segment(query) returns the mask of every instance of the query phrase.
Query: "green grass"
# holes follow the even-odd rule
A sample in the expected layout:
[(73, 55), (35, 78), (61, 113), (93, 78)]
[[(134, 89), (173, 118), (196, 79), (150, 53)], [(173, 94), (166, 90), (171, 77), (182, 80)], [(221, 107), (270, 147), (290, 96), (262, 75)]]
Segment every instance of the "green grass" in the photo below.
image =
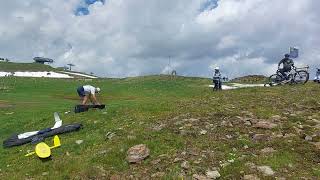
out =
[(22, 63), (4, 62), (0, 62), (0, 71), (12, 72), (17, 71), (51, 71), (55, 70), (54, 68), (48, 65), (41, 64), (37, 63)]
[[(318, 84), (310, 83), (304, 86), (286, 86), (267, 88), (240, 89), (227, 91), (214, 92), (206, 86), (212, 81), (208, 79), (179, 77), (173, 79), (167, 76), (146, 76), (142, 77), (119, 79), (100, 79), (94, 80), (89, 84), (101, 87), (102, 91), (98, 99), (107, 105), (107, 110), (97, 111), (92, 110), (86, 113), (77, 114), (64, 112), (73, 110), (74, 105), (79, 102), (76, 92), (76, 87), (89, 83), (81, 80), (66, 80), (37, 78), (0, 78), (0, 138), (1, 142), (14, 133), (36, 130), (52, 126), (54, 112), (59, 112), (61, 118), (65, 124), (78, 122), (83, 124), (83, 129), (77, 132), (61, 135), (62, 147), (52, 150), (52, 159), (48, 161), (42, 161), (35, 157), (24, 157), (28, 150), (33, 150), (34, 146), (30, 144), (7, 149), (0, 148), (0, 179), (24, 179), (28, 178), (41, 179), (51, 178), (58, 179), (105, 179), (117, 174), (126, 180), (130, 175), (137, 179), (146, 178), (157, 172), (165, 172), (164, 179), (176, 179), (181, 176), (182, 169), (179, 162), (174, 164), (173, 160), (178, 157), (190, 162), (191, 168), (184, 173), (190, 178), (193, 174), (205, 174), (206, 170), (217, 167), (222, 175), (222, 179), (238, 179), (242, 177), (241, 170), (246, 174), (258, 172), (253, 172), (244, 165), (248, 162), (252, 162), (258, 165), (269, 165), (276, 171), (276, 176), (291, 178), (307, 177), (315, 179), (319, 178), (319, 150), (299, 137), (294, 137), (287, 139), (280, 139), (274, 138), (269, 141), (253, 142), (250, 137), (250, 133), (264, 133), (268, 134), (284, 132), (295, 132), (294, 127), (298, 121), (306, 125), (312, 125), (304, 119), (309, 116), (320, 118), (318, 98), (320, 93)], [(238, 120), (237, 116), (245, 117), (246, 111), (251, 112), (255, 119), (268, 119), (275, 115), (280, 115), (289, 119), (281, 122), (281, 126), (273, 130), (263, 130), (245, 126)], [(126, 152), (130, 147), (141, 143), (146, 144), (151, 150), (150, 157), (141, 163), (136, 165), (128, 164), (126, 160)], [(271, 146), (278, 151), (274, 154), (269, 156), (263, 156), (259, 153), (262, 148)], [(235, 162), (223, 168), (219, 165), (233, 158)], [(104, 136), (109, 132), (117, 134), (112, 139), (108, 139)], [(305, 128), (309, 134), (316, 133), (316, 128)], [(231, 122), (233, 126), (221, 126), (222, 121)], [(162, 130), (157, 131), (153, 128), (161, 124), (165, 125)], [(185, 122), (184, 119), (197, 118), (197, 122)], [(208, 134), (202, 135), (198, 134), (202, 129), (206, 129)], [(292, 117), (286, 113), (295, 113), (300, 111), (296, 117)], [(46, 138), (45, 143), (52, 144), (52, 138)], [(74, 142), (80, 139), (84, 141), (80, 146)], [(181, 126), (185, 129), (185, 133), (180, 133)], [(153, 162), (160, 159), (160, 163), (154, 164)], [(225, 135), (232, 135), (229, 140)], [(49, 175), (43, 176), (44, 171)], [(243, 149), (246, 144), (249, 148)]]

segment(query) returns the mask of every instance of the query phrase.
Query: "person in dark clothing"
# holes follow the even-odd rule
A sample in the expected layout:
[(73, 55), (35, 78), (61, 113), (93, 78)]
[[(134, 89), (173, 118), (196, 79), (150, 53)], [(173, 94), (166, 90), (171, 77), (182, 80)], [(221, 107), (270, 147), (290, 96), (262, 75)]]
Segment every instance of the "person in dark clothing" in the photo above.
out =
[[(278, 64), (278, 68), (280, 72), (283, 76), (284, 77), (286, 78), (284, 79), (288, 79), (287, 72), (290, 72), (292, 68), (294, 65), (294, 63), (292, 59), (290, 59), (290, 55), (289, 54), (285, 54), (285, 58), (282, 59)], [(283, 68), (280, 69), (280, 65), (283, 64)]]
[(320, 83), (320, 69), (317, 68), (316, 77), (315, 76), (314, 82), (316, 82)]
[(213, 70), (215, 71), (213, 76), (214, 90), (220, 90), (222, 89), (221, 74), (219, 68), (220, 67), (217, 67)]

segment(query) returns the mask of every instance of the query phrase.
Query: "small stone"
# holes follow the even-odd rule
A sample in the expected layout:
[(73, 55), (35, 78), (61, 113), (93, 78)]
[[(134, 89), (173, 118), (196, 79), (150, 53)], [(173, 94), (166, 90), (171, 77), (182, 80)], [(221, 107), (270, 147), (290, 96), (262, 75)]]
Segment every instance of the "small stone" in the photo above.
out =
[(161, 162), (161, 159), (158, 159), (151, 161), (151, 164), (155, 165)]
[(253, 135), (252, 139), (255, 141), (265, 141), (269, 140), (269, 136), (268, 136), (264, 134), (256, 134), (254, 135)]
[(203, 135), (207, 134), (207, 131), (206, 130), (202, 130), (201, 129), (200, 134)]
[(298, 115), (294, 114), (290, 114), (291, 117), (296, 117)]
[(107, 152), (107, 150), (103, 150), (97, 153), (101, 155), (103, 154), (106, 154)]
[(175, 163), (179, 162), (183, 160), (182, 158), (175, 158), (173, 162)]
[(307, 141), (312, 141), (313, 139), (311, 136), (307, 135), (307, 137), (306, 135), (304, 139)]
[(219, 172), (215, 170), (216, 171), (208, 171), (206, 172), (206, 176), (211, 179), (216, 179), (222, 176), (220, 174)]
[(272, 167), (266, 166), (259, 166), (258, 165), (257, 170), (263, 174), (265, 176), (273, 176), (274, 175), (274, 171), (270, 168)]
[(251, 162), (249, 162), (244, 165), (250, 168), (248, 169), (255, 170), (257, 168), (255, 164)]
[(108, 132), (105, 136), (107, 140), (108, 139), (111, 140), (115, 135), (116, 137), (116, 134), (112, 132)]
[(46, 176), (50, 173), (47, 172), (44, 172), (43, 171), (42, 176)]
[(110, 178), (110, 180), (121, 180), (121, 177), (118, 175), (112, 175)]
[(253, 174), (248, 174), (250, 175), (244, 175), (244, 178), (242, 179), (247, 180), (259, 180), (261, 179), (257, 176)]
[[(192, 177), (193, 179), (198, 180), (211, 180), (205, 176), (196, 174), (195, 173)], [(184, 179), (183, 177), (182, 179)]]
[(244, 125), (249, 126), (251, 126), (252, 125), (250, 121), (245, 121)]
[(138, 145), (132, 147), (128, 149), (127, 154), (127, 161), (131, 163), (136, 163), (140, 162), (146, 158), (150, 155), (150, 151), (147, 147), (146, 145), (142, 144)]
[(185, 161), (181, 163), (181, 167), (186, 170), (190, 168), (190, 165), (188, 161)]
[(314, 144), (317, 149), (320, 150), (320, 142), (315, 142), (317, 143), (311, 143)]
[(262, 149), (261, 152), (263, 154), (271, 154), (275, 152), (275, 150), (273, 148), (269, 147)]
[(227, 140), (228, 139), (232, 139), (232, 135), (226, 135)]
[(160, 178), (164, 176), (166, 174), (163, 172), (159, 172), (152, 174), (151, 177), (154, 178)]
[(83, 143), (85, 141), (81, 140), (76, 140), (75, 143), (79, 145)]
[(280, 121), (281, 120), (281, 116), (279, 115), (275, 115), (270, 118), (275, 121)]

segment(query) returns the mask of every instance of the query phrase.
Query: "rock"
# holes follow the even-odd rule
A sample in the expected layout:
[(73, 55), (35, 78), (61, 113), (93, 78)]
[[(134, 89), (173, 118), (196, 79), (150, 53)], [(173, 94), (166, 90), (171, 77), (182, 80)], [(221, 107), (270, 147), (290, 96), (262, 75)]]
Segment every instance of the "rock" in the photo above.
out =
[(270, 118), (274, 121), (280, 121), (281, 120), (281, 116), (277, 115), (275, 115)]
[(85, 141), (81, 140), (76, 140), (75, 143), (79, 145), (83, 143)]
[(257, 175), (251, 174), (247, 175), (244, 175), (244, 178), (242, 179), (247, 180), (260, 180), (260, 179)]
[(246, 166), (251, 170), (255, 170), (257, 168), (255, 164), (251, 162), (247, 162), (246, 164), (245, 162), (245, 166)]
[(269, 140), (269, 136), (264, 134), (254, 134), (252, 138), (254, 141), (268, 141)]
[(181, 167), (186, 170), (190, 168), (190, 165), (188, 161), (185, 161), (181, 163)]
[(121, 177), (118, 175), (112, 175), (110, 178), (110, 180), (121, 180)]
[(160, 178), (164, 176), (166, 174), (163, 172), (159, 172), (152, 174), (151, 177), (154, 178)]
[(290, 114), (291, 117), (297, 117), (297, 115), (295, 114)]
[(167, 125), (163, 124), (158, 124), (160, 125), (154, 125), (156, 126), (152, 127), (152, 130), (156, 131), (160, 131)]
[(267, 121), (261, 121), (257, 122), (254, 126), (254, 127), (264, 129), (272, 129), (278, 126), (277, 125), (277, 124), (272, 123)]
[(173, 162), (175, 163), (179, 162), (183, 160), (182, 158), (175, 158)]
[(258, 165), (257, 170), (263, 174), (265, 176), (273, 176), (274, 175), (274, 171), (270, 168), (272, 167), (266, 166), (259, 166)]
[(313, 139), (311, 136), (307, 135), (306, 135), (304, 139), (307, 141), (312, 141)]
[(47, 172), (44, 172), (43, 171), (42, 176), (46, 176), (50, 173)]
[(131, 163), (136, 163), (140, 162), (146, 158), (150, 155), (150, 151), (147, 147), (146, 145), (142, 144), (138, 145), (132, 147), (128, 149), (127, 154), (127, 161)]
[(151, 161), (151, 164), (155, 165), (161, 162), (161, 159), (158, 159)]
[(194, 178), (192, 179), (199, 180), (211, 180), (205, 176), (196, 174), (195, 173), (192, 177)]
[(261, 150), (262, 155), (263, 154), (271, 154), (275, 152), (277, 150), (272, 149), (274, 148), (268, 147)]
[(216, 171), (208, 171), (206, 172), (206, 176), (211, 179), (216, 179), (220, 177), (221, 176), (219, 172), (215, 170)]
[(200, 134), (203, 135), (207, 134), (207, 131), (206, 130), (202, 130), (201, 129)]
[(320, 150), (320, 142), (315, 142), (317, 143), (311, 143), (316, 146), (315, 147), (319, 150)]
[(250, 121), (245, 121), (244, 125), (249, 126), (251, 126), (252, 125)]
[(116, 134), (112, 132), (108, 132), (105, 136), (107, 140), (108, 139), (111, 140)]
[(224, 127), (233, 127), (232, 123), (230, 122), (226, 122), (228, 121), (223, 120), (220, 125)]

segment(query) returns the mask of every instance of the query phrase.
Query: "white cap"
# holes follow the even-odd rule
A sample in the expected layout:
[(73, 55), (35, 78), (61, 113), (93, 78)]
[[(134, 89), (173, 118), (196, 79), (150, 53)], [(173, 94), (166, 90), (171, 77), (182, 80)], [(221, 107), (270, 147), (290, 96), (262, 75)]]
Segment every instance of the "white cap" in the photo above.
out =
[(215, 67), (214, 70), (219, 70), (219, 67)]
[(98, 93), (102, 90), (98, 87), (95, 89), (97, 93)]

